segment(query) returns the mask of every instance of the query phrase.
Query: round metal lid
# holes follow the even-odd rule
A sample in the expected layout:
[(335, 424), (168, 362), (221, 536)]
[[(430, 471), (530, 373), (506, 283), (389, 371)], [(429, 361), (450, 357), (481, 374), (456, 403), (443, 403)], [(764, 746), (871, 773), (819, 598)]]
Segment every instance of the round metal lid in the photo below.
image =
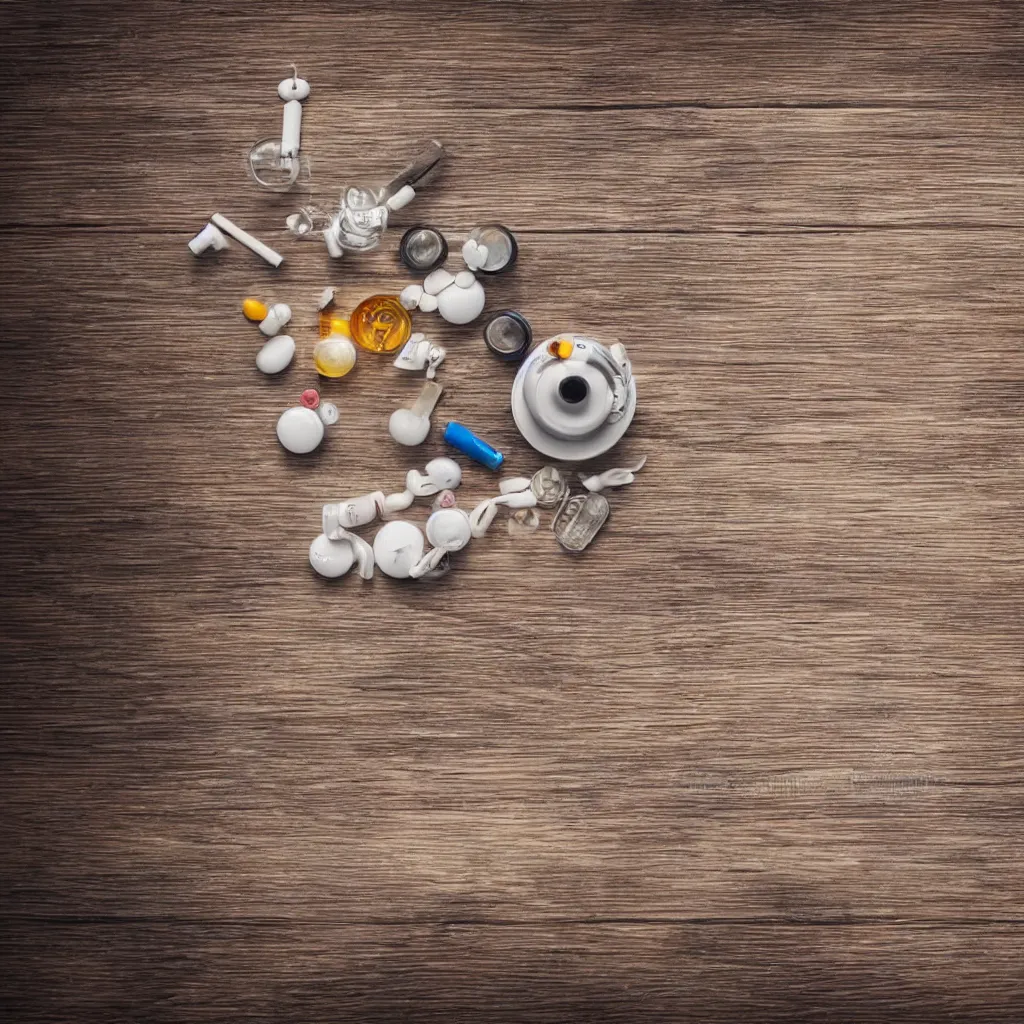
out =
[(448, 254), (448, 243), (439, 230), (425, 225), (416, 225), (405, 232), (400, 242), (399, 253), (401, 260), (409, 269), (418, 274), (428, 274), (444, 262)]
[(532, 340), (532, 330), (528, 321), (520, 313), (510, 310), (504, 310), (497, 313), (488, 320), (484, 328), (484, 339), (488, 349), (502, 360), (511, 361), (523, 358), (528, 350)]

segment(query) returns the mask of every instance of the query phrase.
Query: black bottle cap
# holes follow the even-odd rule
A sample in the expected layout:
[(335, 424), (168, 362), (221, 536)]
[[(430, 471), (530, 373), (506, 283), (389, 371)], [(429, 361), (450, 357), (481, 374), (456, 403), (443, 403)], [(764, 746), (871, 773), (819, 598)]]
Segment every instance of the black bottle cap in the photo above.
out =
[(440, 231), (432, 227), (424, 225), (416, 225), (407, 230), (400, 241), (399, 250), (400, 259), (413, 273), (425, 275), (443, 264), (448, 254), (448, 243)]
[(511, 231), (502, 225), (497, 223), (480, 226), (471, 232), (470, 238), (488, 247), (488, 258), (483, 267), (478, 268), (475, 272), (489, 276), (500, 274), (510, 270), (517, 260), (518, 252), (517, 240)]
[(526, 355), (532, 341), (532, 330), (528, 321), (520, 313), (510, 310), (502, 310), (493, 315), (484, 326), (484, 337), (485, 343), (492, 353), (502, 360), (510, 362), (520, 360)]

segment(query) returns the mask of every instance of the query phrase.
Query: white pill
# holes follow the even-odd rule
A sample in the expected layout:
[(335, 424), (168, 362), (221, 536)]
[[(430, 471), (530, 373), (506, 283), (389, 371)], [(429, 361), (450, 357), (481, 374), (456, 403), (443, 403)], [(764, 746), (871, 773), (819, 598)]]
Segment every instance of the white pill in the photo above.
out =
[(340, 415), (338, 408), (334, 403), (328, 402), (321, 402), (316, 411), (323, 424), (329, 426), (337, 423)]
[(322, 509), (322, 524), (324, 533), (329, 537), (338, 529), (346, 530), (373, 522), (377, 518), (384, 506), (385, 498), (384, 494), (378, 491), (348, 499), (338, 503), (324, 505)]
[(420, 299), (423, 294), (423, 289), (420, 285), (412, 284), (402, 290), (399, 296), (399, 300), (403, 307), (410, 310), (415, 308)]
[(428, 435), (430, 428), (430, 421), (428, 417), (418, 415), (410, 409), (403, 408), (394, 411), (389, 420), (389, 433), (396, 442), (408, 446), (415, 446), (423, 443)]
[(472, 270), (476, 270), (484, 266), (488, 253), (487, 247), (479, 244), (476, 240), (470, 239), (464, 245), (462, 251), (463, 258), (467, 265)]
[(296, 100), (302, 101), (310, 95), (310, 87), (308, 81), (297, 77), (293, 77), (284, 80), (279, 83), (278, 92), (280, 98), (285, 101)]
[(423, 534), (413, 523), (397, 520), (385, 524), (376, 534), (373, 544), (373, 551), (376, 564), (385, 574), (394, 578), (408, 578), (412, 568), (422, 557), (425, 545)]
[(503, 495), (528, 489), (531, 485), (531, 478), (519, 477), (517, 478), (510, 478), (500, 481), (499, 486), (500, 493)]
[(458, 508), (444, 508), (432, 513), (426, 524), (426, 534), (428, 542), (434, 547), (441, 548), (448, 551), (457, 551), (466, 546), (472, 536), (468, 513)]
[(462, 288), (470, 288), (477, 279), (471, 270), (466, 270), (458, 273), (455, 278), (454, 282), (457, 287)]
[(451, 285), (455, 281), (455, 277), (443, 268), (439, 268), (427, 276), (423, 283), (423, 290), (429, 294), (435, 295)]
[(446, 457), (438, 457), (429, 461), (425, 468), (425, 474), (430, 481), (442, 489), (453, 489), (459, 487), (462, 479), (461, 467), (453, 459)]
[(393, 211), (397, 211), (408, 205), (415, 197), (416, 193), (412, 186), (407, 184), (401, 188), (398, 192), (386, 201), (386, 206)]
[(334, 302), (337, 288), (329, 286), (322, 290), (318, 299), (317, 310), (324, 310)]
[(331, 541), (325, 534), (320, 534), (311, 544), (309, 550), (309, 560), (311, 565), (318, 574), (327, 578), (337, 578), (342, 576), (351, 568), (354, 558), (351, 544), (346, 540)]
[(287, 450), (296, 454), (305, 454), (317, 448), (324, 436), (324, 425), (316, 412), (303, 406), (296, 406), (285, 410), (278, 419), (276, 430), (279, 441)]
[(290, 363), (294, 356), (296, 346), (293, 338), (287, 335), (279, 334), (269, 339), (258, 352), (256, 358), (256, 367), (265, 374), (270, 375), (282, 372)]
[[(302, 104), (297, 100), (289, 100), (285, 105), (283, 110), (282, 137), (280, 148), (281, 159), (296, 157), (299, 153), (301, 138)], [(283, 166), (291, 166), (289, 161)]]
[(470, 288), (448, 288), (438, 298), (438, 310), (443, 318), (452, 324), (463, 324), (468, 323), (477, 317), (483, 310), (486, 299), (483, 287), (479, 281), (475, 281)]
[(283, 303), (277, 303), (270, 307), (267, 315), (258, 327), (262, 333), (268, 336), (276, 335), (291, 319), (292, 312), (289, 306)]
[(438, 307), (438, 300), (436, 296), (424, 293), (419, 300), (419, 309), (423, 312), (434, 312)]

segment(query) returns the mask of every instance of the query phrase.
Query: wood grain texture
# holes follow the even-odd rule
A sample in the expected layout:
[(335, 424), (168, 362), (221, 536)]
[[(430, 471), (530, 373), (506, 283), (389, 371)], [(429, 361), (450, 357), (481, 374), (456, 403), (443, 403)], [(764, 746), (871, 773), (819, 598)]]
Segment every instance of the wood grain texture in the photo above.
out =
[[(286, 16), (275, 4), (89, 3), (0, 5), (6, 55), (0, 73), (7, 156), (0, 167), (2, 478), (0, 536), (4, 843), (0, 847), (0, 1009), (13, 1021), (1019, 1021), (1024, 1015), (1024, 698), (1024, 374), (1021, 168), (1024, 7), (1020, 3), (602, 2), (335, 5), (311, 0)], [(345, 303), (408, 283), (393, 251), (400, 227), (425, 220), (458, 235), (488, 218), (512, 225), (522, 244), (516, 272), (488, 284), (489, 306), (521, 308), (542, 338), (571, 327), (630, 344), (641, 407), (627, 438), (597, 469), (651, 455), (636, 485), (611, 497), (613, 518), (584, 558), (561, 555), (547, 530), (514, 540), (501, 522), (432, 587), (315, 578), (305, 561), (323, 501), (399, 484), (411, 461), (386, 438), (385, 419), (416, 387), (371, 357), (329, 391), (343, 418), (316, 456), (288, 459), (272, 437), (276, 414), (312, 383), (313, 297), (331, 282)], [(453, 150), (443, 179), (400, 216), (382, 251), (332, 267), (318, 245), (290, 244), (281, 225), (296, 200), (257, 194), (241, 170), (247, 145), (279, 124), (274, 84), (293, 58), (315, 86), (303, 122), (319, 193), (393, 168), (416, 139), (436, 134)], [(507, 403), (513, 370), (488, 360), (476, 330), (431, 324), (449, 354), (438, 418), (460, 418), (497, 443), (518, 475), (543, 464), (516, 434)], [(270, 292), (293, 305), (299, 357), (281, 380), (262, 379), (252, 362), (260, 340), (237, 311), (247, 292)], [(280, 246), (287, 262), (275, 273), (236, 246), (218, 259), (192, 260), (184, 243), (218, 208)], [(462, 505), (493, 493), (493, 477), (467, 465)], [(382, 71), (348, 52), (380, 39)], [(443, 453), (435, 435), (415, 459)]]

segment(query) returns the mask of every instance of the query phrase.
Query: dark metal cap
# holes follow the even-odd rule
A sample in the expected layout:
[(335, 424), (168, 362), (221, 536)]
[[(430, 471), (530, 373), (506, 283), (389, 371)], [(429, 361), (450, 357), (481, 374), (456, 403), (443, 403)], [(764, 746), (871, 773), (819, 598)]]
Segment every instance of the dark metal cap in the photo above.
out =
[(426, 275), (444, 263), (448, 254), (448, 244), (442, 233), (438, 229), (424, 225), (416, 225), (407, 230), (400, 241), (399, 254), (402, 261), (414, 273)]
[(532, 343), (532, 329), (526, 318), (516, 311), (504, 310), (496, 313), (486, 323), (483, 331), (485, 343), (492, 353), (504, 361), (515, 361), (523, 359)]
[(494, 223), (475, 228), (470, 234), (469, 238), (488, 247), (488, 257), (483, 267), (478, 268), (476, 272), (490, 276), (506, 272), (515, 264), (518, 254), (518, 245), (515, 237), (509, 229), (500, 224)]

